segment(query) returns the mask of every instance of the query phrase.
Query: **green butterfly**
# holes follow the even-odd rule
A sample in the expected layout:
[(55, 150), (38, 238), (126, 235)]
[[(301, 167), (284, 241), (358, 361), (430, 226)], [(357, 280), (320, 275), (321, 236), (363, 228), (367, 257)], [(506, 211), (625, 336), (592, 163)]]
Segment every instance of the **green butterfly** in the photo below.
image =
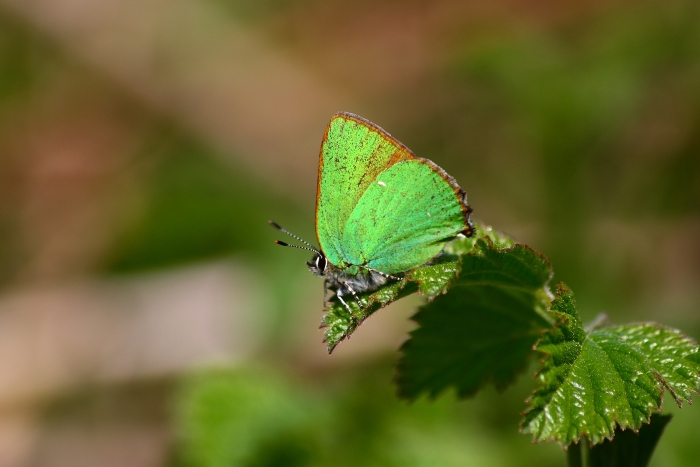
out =
[(352, 312), (344, 298), (351, 294), (362, 307), (358, 294), (376, 290), (392, 279), (399, 279), (401, 275), (427, 263), (440, 254), (446, 242), (459, 235), (472, 236), (474, 231), (470, 218), (471, 209), (466, 201), (466, 195), (453, 178), (433, 162), (416, 156), (406, 147), (378, 126), (357, 115), (342, 112), (333, 116), (323, 137), (319, 162), (316, 207), (316, 232), (320, 250), (271, 221), (272, 226), (306, 244), (308, 248), (276, 241), (280, 245), (312, 250), (315, 256), (307, 264), (312, 273), (324, 277), (324, 290), (331, 289), (347, 309)]

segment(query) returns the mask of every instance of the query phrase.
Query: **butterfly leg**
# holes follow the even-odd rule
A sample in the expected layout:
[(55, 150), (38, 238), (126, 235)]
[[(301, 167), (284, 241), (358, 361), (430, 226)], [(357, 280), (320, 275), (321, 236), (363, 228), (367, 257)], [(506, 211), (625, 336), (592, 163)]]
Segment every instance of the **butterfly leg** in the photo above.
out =
[(357, 294), (348, 282), (344, 282), (343, 285), (354, 297), (358, 304), (361, 308), (366, 309), (366, 305), (362, 302)]
[(345, 300), (342, 298), (342, 294), (340, 293), (336, 293), (336, 296), (345, 307), (352, 317), (353, 315), (352, 310)]
[(368, 268), (370, 271), (378, 274), (383, 277), (388, 278), (386, 279), (398, 280), (402, 278), (394, 276), (393, 276), (389, 274), (385, 273), (382, 272), (372, 268)]
[[(339, 300), (345, 307), (348, 311), (350, 315), (352, 321), (355, 327), (357, 327), (358, 323), (356, 318), (352, 311), (351, 307), (348, 304), (342, 297), (342, 288), (341, 288), (336, 291), (336, 296)], [(348, 337), (349, 339), (349, 335), (348, 333)]]

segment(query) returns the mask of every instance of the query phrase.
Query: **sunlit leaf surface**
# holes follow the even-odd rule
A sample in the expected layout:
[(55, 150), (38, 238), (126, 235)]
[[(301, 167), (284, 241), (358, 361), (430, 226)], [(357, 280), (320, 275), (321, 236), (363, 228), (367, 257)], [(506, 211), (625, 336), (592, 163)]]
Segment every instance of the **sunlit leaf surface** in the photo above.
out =
[(597, 329), (587, 332), (582, 326), (572, 293), (566, 286), (560, 284), (550, 310), (559, 320), (557, 329), (547, 333), (536, 348), (547, 356), (538, 375), (539, 386), (531, 398), (522, 423), (522, 432), (531, 433), (535, 441), (557, 441), (565, 445), (576, 442), (585, 435), (594, 445), (612, 437), (616, 428), (639, 430), (643, 423), (648, 423), (652, 411), (660, 410), (664, 388), (668, 389), (680, 406), (683, 401), (691, 402), (692, 394), (700, 391), (700, 355), (696, 343), (678, 331), (653, 323), (642, 323)]

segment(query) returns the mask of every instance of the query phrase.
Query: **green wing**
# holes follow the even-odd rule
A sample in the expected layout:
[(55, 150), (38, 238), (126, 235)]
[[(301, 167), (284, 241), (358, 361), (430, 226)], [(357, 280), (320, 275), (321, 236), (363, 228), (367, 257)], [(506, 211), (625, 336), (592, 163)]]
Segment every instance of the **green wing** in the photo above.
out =
[(321, 149), (318, 176), (316, 220), (317, 238), (322, 250), (331, 264), (342, 267), (350, 264), (365, 265), (389, 274), (407, 271), (428, 261), (440, 252), (445, 242), (461, 232), (471, 236), (470, 211), (464, 193), (453, 178), (429, 160), (416, 157), (410, 150), (373, 123), (350, 113), (339, 113), (332, 118), (326, 130)]
[(408, 149), (377, 126), (357, 116), (346, 113), (340, 113), (333, 116), (326, 130), (321, 149), (318, 174), (316, 218), (317, 238), (322, 250), (330, 262), (336, 266), (347, 262), (342, 240), (343, 232), (350, 216), (360, 199), (379, 173), (395, 162), (416, 157)]
[(443, 177), (444, 172), (435, 170), (433, 165), (420, 160), (407, 160), (395, 164), (378, 175), (375, 182), (367, 188), (348, 220), (342, 238), (342, 247), (348, 263), (361, 265), (365, 264), (371, 268), (390, 274), (408, 271), (425, 263), (440, 253), (445, 243), (456, 235), (470, 228), (465, 219), (463, 196), (455, 191), (449, 180)]

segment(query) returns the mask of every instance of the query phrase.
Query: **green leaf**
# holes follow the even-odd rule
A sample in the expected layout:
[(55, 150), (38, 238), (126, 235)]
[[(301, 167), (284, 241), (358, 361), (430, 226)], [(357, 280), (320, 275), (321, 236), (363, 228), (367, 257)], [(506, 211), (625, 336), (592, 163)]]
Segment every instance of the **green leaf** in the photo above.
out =
[(360, 298), (366, 306), (362, 308), (353, 300), (347, 301), (352, 311), (352, 316), (348, 311), (334, 296), (331, 301), (322, 319), (320, 327), (326, 329), (323, 342), (327, 344), (327, 350), (330, 354), (339, 343), (350, 336), (361, 323), (375, 312), (394, 301), (417, 292), (422, 294), (431, 299), (445, 291), (448, 284), (454, 278), (457, 271), (459, 255), (467, 252), (473, 247), (477, 237), (489, 233), (500, 239), (503, 238), (492, 233), (491, 228), (476, 226), (476, 234), (470, 238), (458, 239), (447, 245), (443, 254), (430, 264), (418, 268), (407, 274), (398, 281), (389, 283), (378, 290), (371, 293), (359, 294)]
[(590, 449), (587, 463), (588, 467), (646, 467), (661, 436), (666, 426), (673, 416), (669, 415), (652, 414), (649, 424), (642, 425), (638, 432), (631, 430), (622, 430), (618, 427), (612, 440), (606, 440), (602, 443), (594, 446)]
[(361, 323), (379, 309), (394, 301), (418, 291), (418, 283), (410, 282), (406, 277), (398, 281), (390, 284), (370, 294), (359, 294), (360, 299), (367, 305), (362, 309), (355, 300), (345, 300), (352, 311), (352, 316), (345, 307), (334, 298), (329, 305), (322, 319), (320, 328), (326, 328), (323, 341), (327, 344), (328, 354), (332, 353), (337, 345), (352, 334)]
[(360, 294), (359, 297), (366, 306), (362, 309), (355, 300), (345, 300), (352, 311), (352, 316), (345, 307), (334, 296), (321, 321), (321, 328), (326, 328), (323, 341), (327, 344), (328, 352), (331, 353), (340, 342), (351, 335), (362, 322), (378, 310), (399, 299), (417, 292), (431, 299), (437, 295), (443, 293), (449, 283), (455, 276), (457, 269), (456, 257), (449, 255), (444, 255), (434, 263), (421, 267), (407, 274), (398, 281), (390, 283), (376, 291), (368, 294)]
[(274, 457), (281, 457), (286, 461), (275, 464), (288, 466), (307, 465), (306, 460), (311, 454), (308, 450), (310, 441), (307, 429), (314, 418), (314, 405), (301, 396), (289, 383), (273, 373), (256, 370), (235, 371), (215, 370), (189, 376), (176, 395), (176, 405), (175, 422), (178, 427), (179, 454), (187, 466), (218, 467), (253, 465), (254, 461)]
[[(442, 255), (432, 262), (408, 273), (398, 281), (391, 282), (375, 292), (358, 295), (366, 307), (362, 308), (355, 300), (347, 300), (352, 314), (334, 297), (331, 301), (322, 319), (320, 328), (325, 328), (324, 340), (330, 354), (341, 341), (350, 336), (361, 323), (375, 312), (394, 301), (417, 292), (432, 300), (437, 296), (445, 293), (450, 283), (456, 276), (461, 267), (460, 258), (471, 251), (487, 249), (496, 250), (513, 246), (512, 240), (489, 227), (477, 225), (475, 235), (470, 238), (457, 238), (446, 246)], [(544, 268), (548, 277), (550, 273), (548, 263)], [(487, 243), (477, 247), (479, 241)], [(479, 240), (486, 236), (487, 240)]]
[[(501, 247), (497, 247), (491, 237), (484, 237), (474, 242), (470, 251), (462, 256), (458, 264), (458, 278), (452, 282), (448, 293), (421, 307), (413, 319), (419, 326), (401, 348), (403, 355), (398, 364), (397, 384), (400, 396), (409, 399), (414, 399), (424, 392), (434, 397), (449, 387), (454, 387), (460, 397), (471, 396), (490, 380), (498, 389), (504, 389), (524, 368), (534, 345), (543, 330), (553, 326), (545, 311), (550, 298), (546, 287), (551, 275), (550, 265), (546, 259), (526, 246), (495, 238)], [(459, 243), (451, 249), (460, 248)]]
[(653, 410), (660, 410), (664, 387), (670, 390), (680, 407), (683, 400), (691, 402), (692, 394), (700, 391), (700, 356), (696, 343), (678, 331), (653, 323), (642, 323), (591, 330), (588, 334), (580, 322), (572, 292), (563, 284), (558, 284), (556, 297), (551, 306), (551, 311), (558, 320), (557, 328), (545, 334), (536, 348), (547, 356), (538, 374), (539, 386), (530, 399), (521, 426), (523, 432), (533, 434), (534, 441), (558, 441), (565, 446), (586, 436), (594, 445), (613, 437), (616, 428), (639, 430), (643, 423), (648, 423)]

